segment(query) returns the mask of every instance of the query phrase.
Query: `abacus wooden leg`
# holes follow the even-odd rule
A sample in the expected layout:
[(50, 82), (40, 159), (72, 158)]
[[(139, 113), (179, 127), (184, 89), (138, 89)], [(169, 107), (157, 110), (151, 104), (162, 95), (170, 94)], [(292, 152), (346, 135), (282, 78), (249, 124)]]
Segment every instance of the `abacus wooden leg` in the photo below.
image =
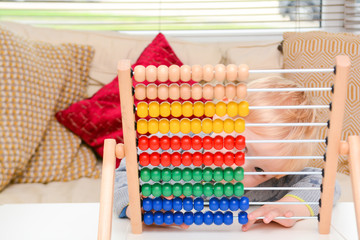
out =
[(102, 171), (100, 202), (99, 224), (98, 227), (98, 240), (110, 240), (111, 238), (112, 217), (113, 205), (114, 186), (115, 168), (116, 161), (115, 154), (115, 149), (116, 141), (113, 139), (105, 139), (104, 144), (103, 164)]

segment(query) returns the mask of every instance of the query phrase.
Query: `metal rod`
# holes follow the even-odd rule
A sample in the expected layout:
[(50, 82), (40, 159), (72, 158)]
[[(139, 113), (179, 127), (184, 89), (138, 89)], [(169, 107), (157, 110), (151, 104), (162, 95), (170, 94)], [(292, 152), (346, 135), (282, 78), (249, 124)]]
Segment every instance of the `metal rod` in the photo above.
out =
[(325, 143), (326, 141), (327, 140), (321, 139), (316, 139), (298, 140), (282, 140), (278, 139), (280, 140), (245, 140), (246, 143)]
[(282, 174), (289, 175), (320, 175), (323, 173), (321, 172), (244, 172), (244, 175), (284, 175)]
[(247, 92), (276, 92), (293, 91), (330, 91), (333, 89), (330, 87), (326, 88), (324, 87), (322, 88), (259, 88), (247, 89)]
[(249, 73), (314, 73), (318, 72), (319, 73), (323, 73), (334, 72), (334, 68), (330, 68), (328, 69), (278, 69), (260, 70), (249, 70)]
[(245, 160), (253, 159), (324, 159), (324, 156), (245, 156)]
[[(295, 217), (276, 217), (273, 219), (295, 219), (293, 220), (300, 219), (317, 219), (317, 216), (299, 216)], [(255, 219), (263, 219), (266, 217), (258, 217)]]
[(317, 205), (320, 203), (318, 202), (249, 202), (249, 205), (255, 205), (253, 206), (262, 205)]
[(269, 126), (278, 127), (295, 126), (328, 126), (328, 123), (245, 123), (245, 126), (250, 127), (258, 127)]
[(244, 190), (320, 190), (320, 187), (244, 187)]
[(266, 109), (319, 109), (328, 109), (331, 107), (328, 105), (286, 105), (282, 106), (249, 106), (249, 110)]

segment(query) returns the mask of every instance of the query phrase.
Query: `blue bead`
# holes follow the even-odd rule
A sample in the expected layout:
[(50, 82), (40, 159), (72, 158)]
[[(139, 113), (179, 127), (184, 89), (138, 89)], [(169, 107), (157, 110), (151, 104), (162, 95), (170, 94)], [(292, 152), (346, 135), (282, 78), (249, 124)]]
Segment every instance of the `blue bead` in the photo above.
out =
[(229, 209), (229, 200), (225, 197), (224, 197), (220, 199), (219, 206), (221, 210), (225, 211)]
[(239, 211), (238, 218), (239, 223), (243, 225), (247, 223), (248, 221), (247, 213), (243, 211), (241, 211), (240, 213)]
[(235, 197), (232, 197), (229, 201), (229, 209), (232, 211), (237, 211), (239, 208), (239, 199)]
[(193, 208), (193, 199), (190, 197), (185, 197), (183, 200), (183, 209), (186, 211), (191, 211)]
[(168, 211), (164, 213), (163, 217), (164, 219), (164, 223), (168, 225), (169, 225), (173, 224), (174, 220), (173, 219), (173, 213)]
[(182, 199), (179, 197), (177, 197), (173, 199), (173, 210), (176, 211), (180, 211), (182, 208)]
[(158, 211), (162, 210), (163, 205), (162, 203), (162, 199), (159, 197), (157, 197), (153, 199), (153, 210)]
[(203, 218), (204, 222), (206, 225), (210, 225), (213, 224), (213, 213), (211, 211), (207, 211), (206, 213), (205, 211)]
[(223, 220), (225, 225), (229, 225), (233, 224), (233, 213), (229, 211), (228, 211), (224, 213), (224, 217)]
[(145, 212), (143, 217), (144, 219), (144, 223), (147, 225), (152, 225), (153, 223), (153, 217), (154, 219), (153, 214), (152, 212)]
[(174, 222), (176, 225), (180, 225), (183, 224), (183, 213), (181, 212), (176, 212), (174, 215)]
[(249, 199), (246, 197), (241, 197), (239, 207), (242, 211), (244, 211), (248, 210), (249, 206)]
[(154, 215), (154, 223), (157, 225), (162, 225), (164, 221), (163, 217), (163, 213), (161, 212), (155, 212)]
[(219, 199), (218, 199), (214, 197), (210, 199), (209, 202), (209, 209), (213, 211), (215, 211), (219, 209)]
[(194, 221), (194, 217), (192, 212), (185, 212), (184, 215), (184, 223), (187, 225), (192, 225)]
[(219, 225), (223, 224), (223, 213), (219, 211), (217, 212), (215, 212), (214, 215), (214, 224)]
[(143, 210), (146, 211), (151, 211), (153, 208), (152, 199), (150, 198), (144, 198), (143, 201)]
[(202, 225), (204, 221), (203, 217), (203, 213), (201, 212), (196, 212), (194, 215), (194, 223), (197, 225)]
[(195, 198), (194, 203), (194, 208), (196, 211), (200, 211), (204, 209), (204, 200), (201, 198)]
[(172, 210), (173, 208), (173, 202), (170, 198), (170, 200), (165, 198), (163, 200), (162, 198), (163, 210), (168, 211)]

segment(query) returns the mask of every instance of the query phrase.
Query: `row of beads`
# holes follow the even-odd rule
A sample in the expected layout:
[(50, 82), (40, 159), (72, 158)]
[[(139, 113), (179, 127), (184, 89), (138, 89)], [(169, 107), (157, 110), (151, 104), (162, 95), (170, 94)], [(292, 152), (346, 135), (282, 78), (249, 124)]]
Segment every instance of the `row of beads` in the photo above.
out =
[(229, 197), (234, 195), (238, 197), (244, 195), (244, 186), (240, 181), (234, 184), (230, 183), (221, 184), (223, 183), (216, 183), (213, 185), (210, 183), (206, 183), (203, 185), (200, 183), (196, 183), (193, 185), (189, 183), (182, 184), (178, 183), (173, 184), (167, 183), (162, 185), (159, 183), (150, 184), (146, 183), (141, 186), (142, 195), (146, 197), (151, 195), (155, 197), (159, 197), (162, 195), (166, 197), (173, 195), (174, 197), (178, 197), (182, 195), (189, 197), (191, 196), (200, 197), (203, 195), (210, 197), (214, 195), (217, 197), (221, 197), (224, 195)]
[(177, 102), (170, 103), (166, 102), (159, 103), (154, 101), (149, 103), (141, 102), (137, 104), (136, 112), (137, 116), (141, 118), (145, 118), (149, 116), (153, 118), (160, 117), (170, 117), (168, 116), (176, 117), (181, 117), (179, 116), (189, 117), (193, 116), (197, 117), (201, 117), (205, 115), (207, 117), (213, 117), (215, 114), (220, 117), (227, 115), (230, 117), (240, 116), (241, 117), (246, 117), (249, 113), (249, 105), (247, 101), (242, 101), (238, 103), (232, 101), (228, 103), (220, 102), (215, 104), (212, 102), (206, 102), (205, 104), (202, 102), (197, 102), (193, 103), (188, 101), (183, 103)]
[(200, 166), (204, 164), (206, 166), (210, 166), (214, 164), (216, 166), (221, 166), (224, 164), (227, 166), (231, 166), (234, 164), (237, 166), (243, 166), (245, 159), (245, 154), (240, 151), (235, 153), (228, 152), (224, 153), (218, 152), (214, 153), (206, 152), (204, 154), (197, 152), (193, 153), (185, 152), (181, 154), (177, 152), (171, 154), (166, 152), (160, 154), (156, 152), (152, 152), (151, 154), (144, 152), (139, 155), (139, 164), (144, 167), (149, 165), (155, 166), (159, 166), (160, 164), (164, 167), (173, 166), (180, 166), (181, 164), (185, 166), (189, 166), (192, 164), (195, 166)]
[(182, 180), (187, 182), (193, 180), (198, 182), (203, 180), (208, 182), (213, 180), (219, 182), (223, 180), (229, 182), (233, 180), (242, 181), (244, 177), (244, 170), (241, 166), (234, 169), (231, 167), (227, 167), (223, 170), (221, 167), (217, 167), (214, 169), (207, 167), (203, 169), (201, 168), (190, 169), (192, 168), (186, 168), (182, 169), (178, 168), (171, 169), (167, 168), (162, 169), (156, 168), (151, 169), (147, 168), (142, 168), (140, 171), (140, 178), (143, 182), (147, 182), (151, 180), (155, 182), (163, 181), (168, 182), (172, 180), (174, 181), (178, 181)]
[(136, 99), (141, 100), (147, 99), (154, 100), (158, 98), (161, 100), (168, 100), (166, 99), (176, 100), (180, 99), (187, 100), (191, 99), (195, 100), (199, 100), (203, 98), (206, 100), (214, 100), (212, 99), (222, 100), (226, 97), (227, 99), (231, 100), (235, 98), (240, 99), (245, 99), (247, 92), (247, 88), (245, 84), (228, 84), (225, 86), (221, 84), (218, 84), (214, 86), (210, 84), (201, 85), (199, 84), (194, 84), (190, 86), (189, 84), (170, 84), (169, 86), (165, 84), (161, 84), (158, 86), (154, 84), (150, 84), (146, 86), (143, 84), (139, 84), (135, 86), (135, 91), (134, 95)]
[(197, 134), (201, 132), (208, 134), (212, 132), (217, 133), (225, 132), (227, 133), (231, 133), (234, 131), (237, 133), (242, 133), (245, 129), (245, 123), (244, 119), (240, 118), (234, 120), (229, 118), (224, 120), (218, 119), (213, 120), (209, 118), (206, 118), (202, 120), (196, 118), (191, 120), (186, 118), (180, 120), (174, 119), (169, 120), (164, 118), (159, 120), (153, 118), (149, 120), (141, 119), (137, 121), (137, 132), (140, 134), (148, 134), (146, 133), (154, 134), (159, 133), (166, 134), (170, 131), (171, 133), (176, 134), (180, 132), (184, 134), (192, 133)]
[(234, 149), (241, 150), (245, 148), (245, 137), (241, 135), (236, 137), (230, 136), (223, 137), (218, 135), (214, 137), (206, 136), (202, 138), (199, 136), (195, 136), (191, 137), (186, 135), (182, 137), (175, 136), (171, 137), (165, 136), (160, 137), (156, 136), (151, 136), (150, 138), (146, 136), (141, 136), (138, 140), (138, 145), (139, 149), (144, 151), (150, 149), (154, 151), (161, 149), (164, 150), (170, 150), (168, 149), (177, 150), (181, 149), (184, 150), (191, 150), (189, 149), (199, 150), (202, 148), (206, 150), (210, 150), (213, 148), (217, 150), (225, 149), (230, 150)]
[[(174, 224), (179, 225), (183, 224), (190, 225), (194, 224), (199, 225), (205, 224), (208, 225), (214, 224), (217, 225), (226, 224), (224, 225), (229, 225), (233, 224), (233, 217), (234, 219), (233, 213), (229, 211), (223, 212), (218, 211), (214, 213), (210, 211), (204, 212), (206, 213), (200, 212), (193, 213), (191, 212), (184, 212), (186, 213), (179, 212), (175, 212), (175, 213), (168, 211), (164, 213), (160, 211), (154, 213), (152, 212), (145, 212), (143, 216), (143, 220), (146, 225), (153, 225), (151, 224), (161, 225), (163, 224), (170, 225)], [(247, 213), (242, 211), (238, 213), (238, 222), (243, 225), (247, 223), (248, 221)]]
[(161, 82), (165, 82), (169, 80), (172, 82), (176, 82), (180, 80), (184, 82), (187, 82), (191, 80), (198, 82), (204, 80), (209, 82), (214, 79), (217, 81), (223, 81), (225, 80), (234, 81), (238, 79), (241, 81), (247, 80), (249, 73), (249, 67), (244, 64), (237, 66), (234, 64), (230, 64), (226, 66), (222, 64), (212, 65), (208, 64), (203, 66), (197, 65), (190, 66), (184, 65), (180, 67), (176, 65), (172, 65), (168, 67), (164, 65), (160, 65), (159, 67), (155, 67), (154, 65), (150, 65), (146, 67), (139, 65), (134, 68), (134, 79), (138, 82), (142, 82), (146, 80), (149, 82), (155, 82), (157, 79)]

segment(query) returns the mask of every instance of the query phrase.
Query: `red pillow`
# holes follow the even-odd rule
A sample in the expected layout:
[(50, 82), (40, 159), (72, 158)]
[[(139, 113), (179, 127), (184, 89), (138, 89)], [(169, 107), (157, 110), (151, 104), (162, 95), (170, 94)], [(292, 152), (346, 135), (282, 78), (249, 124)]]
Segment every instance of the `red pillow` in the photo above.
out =
[[(103, 155), (103, 145), (104, 139), (111, 138), (116, 139), (117, 143), (123, 142), (123, 137), (118, 84), (118, 78), (116, 77), (113, 81), (103, 87), (92, 97), (73, 104), (68, 108), (56, 113), (56, 117), (58, 121), (77, 135), (90, 146), (94, 148), (97, 153), (101, 156)], [(137, 65), (145, 65), (143, 66), (153, 65), (157, 66), (164, 65), (169, 66), (175, 64), (180, 66), (184, 64), (177, 57), (163, 34), (159, 33), (155, 38), (145, 49), (140, 56), (137, 61), (132, 67), (133, 69)], [(117, 165), (120, 163), (117, 160)]]

